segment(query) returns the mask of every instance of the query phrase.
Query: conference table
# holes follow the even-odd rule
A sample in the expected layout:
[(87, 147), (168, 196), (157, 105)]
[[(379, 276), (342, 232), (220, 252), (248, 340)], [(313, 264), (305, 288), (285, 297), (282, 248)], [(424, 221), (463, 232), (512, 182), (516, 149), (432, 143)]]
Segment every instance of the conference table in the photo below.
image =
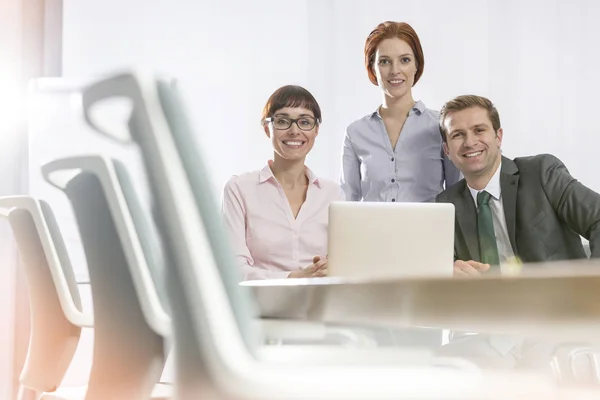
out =
[(299, 320), (330, 324), (381, 326), (391, 328), (426, 327), (474, 332), (528, 335), (549, 335), (572, 339), (596, 338), (600, 329), (600, 261), (582, 260), (527, 264), (508, 274), (488, 273), (476, 278), (431, 277), (391, 277), (387, 279), (352, 278), (336, 277), (247, 281), (240, 284), (253, 290), (258, 305), (260, 316), (265, 319)]

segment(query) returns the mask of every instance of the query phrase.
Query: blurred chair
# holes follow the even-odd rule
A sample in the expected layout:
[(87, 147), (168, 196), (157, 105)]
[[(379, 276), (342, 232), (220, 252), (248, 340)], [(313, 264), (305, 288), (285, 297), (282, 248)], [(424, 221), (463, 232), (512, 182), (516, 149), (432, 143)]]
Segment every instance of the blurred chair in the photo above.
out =
[[(285, 346), (270, 348), (261, 345), (263, 335), (254, 319), (258, 314), (248, 288), (238, 286), (239, 272), (234, 263), (202, 160), (174, 88), (164, 82), (145, 75), (125, 73), (92, 85), (83, 92), (84, 115), (90, 124), (100, 132), (125, 142), (135, 142), (140, 146), (151, 189), (154, 213), (169, 266), (167, 277), (174, 331), (177, 399), (218, 398), (302, 399), (315, 398), (461, 398), (477, 389), (478, 370), (469, 363), (442, 359), (416, 360), (400, 349), (338, 349), (329, 347), (326, 351), (289, 349)], [(133, 108), (128, 127), (105, 132), (92, 109), (95, 103), (113, 97), (125, 97), (132, 100)], [(445, 367), (434, 367), (437, 362)]]
[(155, 233), (142, 215), (142, 209), (130, 182), (118, 164), (98, 156), (71, 158), (53, 161), (42, 167), (43, 175), (48, 182), (64, 191), (72, 205), (76, 218), (87, 260), (92, 290), (95, 325), (94, 356), (87, 393), (85, 399), (92, 400), (166, 399), (171, 397), (171, 385), (157, 385), (165, 364), (170, 328), (170, 319), (166, 311), (165, 300), (153, 274), (160, 274), (163, 266), (159, 243), (155, 240)]
[(82, 327), (91, 327), (93, 323), (92, 315), (84, 313), (72, 266), (61, 234), (51, 207), (46, 202), (27, 196), (10, 196), (0, 198), (0, 214), (9, 221), (17, 243), (26, 278), (30, 302), (30, 333), (29, 346), (24, 367), (20, 376), (21, 385), (19, 398), (26, 398), (28, 392), (37, 394), (54, 392), (58, 395), (62, 392), (59, 387), (72, 360), (79, 341)]
[(576, 384), (590, 386), (594, 385), (596, 386), (600, 385), (600, 343), (583, 343), (563, 343), (557, 346), (555, 350), (552, 365), (551, 365), (556, 378), (563, 383), (570, 384)]

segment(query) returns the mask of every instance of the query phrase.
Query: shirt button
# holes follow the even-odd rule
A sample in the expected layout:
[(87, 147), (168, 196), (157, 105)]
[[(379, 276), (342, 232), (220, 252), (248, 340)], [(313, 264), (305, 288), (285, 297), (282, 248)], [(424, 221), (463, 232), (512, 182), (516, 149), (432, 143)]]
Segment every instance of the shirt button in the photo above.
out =
[(391, 161), (394, 162), (395, 160), (394, 156), (393, 158), (392, 156)]
[(394, 198), (390, 201), (395, 202), (397, 200)]
[(391, 182), (394, 183), (395, 181), (394, 177), (393, 179), (392, 177)]

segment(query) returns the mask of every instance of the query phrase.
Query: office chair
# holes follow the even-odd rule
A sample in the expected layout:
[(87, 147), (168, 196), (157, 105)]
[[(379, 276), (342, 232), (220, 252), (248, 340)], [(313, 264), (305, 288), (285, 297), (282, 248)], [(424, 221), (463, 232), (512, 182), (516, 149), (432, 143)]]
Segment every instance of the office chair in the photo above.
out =
[[(94, 306), (95, 324), (94, 357), (85, 400), (112, 399), (166, 399), (171, 397), (171, 385), (157, 385), (165, 363), (170, 327), (170, 319), (166, 311), (165, 300), (151, 274), (160, 274), (164, 264), (157, 244), (153, 239), (152, 226), (145, 224), (146, 219), (140, 218), (142, 211), (134, 192), (128, 190), (131, 184), (126, 175), (120, 174), (119, 165), (98, 156), (69, 158), (54, 161), (42, 166), (42, 173), (47, 181), (64, 192), (73, 206), (88, 264)], [(69, 174), (63, 181), (64, 176), (61, 172)]]
[(27, 196), (9, 196), (0, 198), (0, 215), (8, 219), (16, 240), (24, 269), (29, 294), (31, 326), (28, 351), (20, 379), (21, 384), (19, 398), (25, 398), (28, 392), (38, 394), (56, 392), (60, 393), (59, 387), (72, 360), (79, 341), (82, 327), (91, 327), (93, 323), (92, 315), (83, 312), (80, 296), (71, 263), (61, 234), (52, 209), (46, 202)]

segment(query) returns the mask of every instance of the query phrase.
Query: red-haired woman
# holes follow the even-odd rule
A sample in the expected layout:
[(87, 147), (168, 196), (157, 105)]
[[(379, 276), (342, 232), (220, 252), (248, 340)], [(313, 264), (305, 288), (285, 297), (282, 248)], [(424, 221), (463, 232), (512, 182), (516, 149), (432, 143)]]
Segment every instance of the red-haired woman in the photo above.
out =
[(438, 119), (439, 113), (426, 107), (422, 101), (415, 101), (412, 94), (412, 88), (422, 76), (425, 61), (420, 41), (414, 29), (408, 23), (387, 21), (380, 24), (368, 35), (364, 49), (365, 63), (370, 81), (381, 89), (382, 103), (376, 110), (349, 125), (346, 131), (344, 142), (341, 182), (347, 200), (354, 201), (416, 202), (433, 201), (436, 195), (460, 180), (460, 173), (443, 153)]

